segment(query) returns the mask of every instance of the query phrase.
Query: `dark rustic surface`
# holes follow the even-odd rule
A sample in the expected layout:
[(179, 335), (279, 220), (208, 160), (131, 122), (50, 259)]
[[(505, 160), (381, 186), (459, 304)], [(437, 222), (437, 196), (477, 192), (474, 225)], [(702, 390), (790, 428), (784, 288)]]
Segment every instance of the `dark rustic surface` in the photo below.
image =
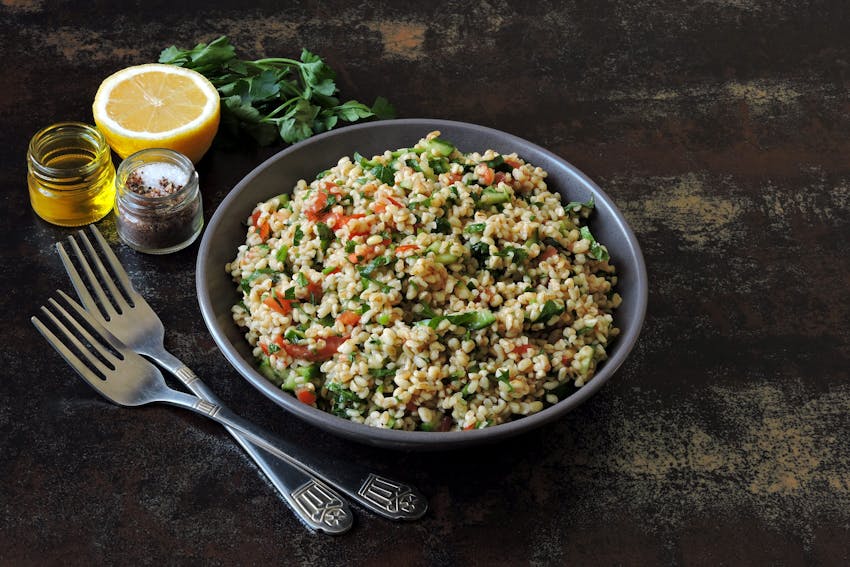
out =
[[(3, 0), (0, 6), (0, 159), (3, 310), (0, 399), (0, 560), (1, 564), (396, 564), (400, 565), (533, 564), (846, 564), (850, 559), (850, 301), (850, 102), (850, 20), (845, 2), (742, 0), (568, 2), (306, 3), (161, 2), (127, 4)], [(232, 408), (280, 435), (377, 466), (388, 466), (419, 486), (432, 503), (423, 521), (399, 526), (360, 512), (353, 532), (336, 538), (308, 534), (222, 429), (185, 412), (161, 406), (128, 411), (108, 404), (82, 383), (35, 332), (28, 319), (55, 288), (70, 289), (52, 244), (70, 232), (41, 222), (29, 207), (25, 185), (25, 144), (38, 128), (63, 119), (91, 122), (90, 105), (100, 80), (121, 67), (155, 60), (161, 47), (229, 34), (244, 56), (293, 55), (304, 46), (322, 55), (336, 68), (344, 95), (369, 102), (380, 93), (394, 101), (400, 116), (458, 119), (506, 130), (553, 150), (593, 177), (619, 204), (642, 243), (652, 284), (646, 327), (632, 356), (600, 394), (559, 422), (499, 446), (446, 454), (399, 454), (347, 444), (295, 420), (245, 384), (214, 347), (193, 296), (196, 246), (168, 257), (144, 257), (116, 244), (112, 219), (99, 223), (168, 329), (166, 345), (198, 372)], [(207, 218), (237, 180), (281, 147), (210, 152), (199, 165)]]

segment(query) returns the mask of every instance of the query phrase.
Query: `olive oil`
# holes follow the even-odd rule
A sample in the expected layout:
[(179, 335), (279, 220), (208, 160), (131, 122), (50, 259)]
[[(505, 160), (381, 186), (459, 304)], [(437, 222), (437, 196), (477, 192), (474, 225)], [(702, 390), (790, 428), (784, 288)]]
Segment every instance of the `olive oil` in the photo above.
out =
[(28, 151), (28, 184), (31, 205), (37, 214), (48, 222), (62, 226), (80, 226), (94, 222), (104, 217), (113, 207), (115, 195), (115, 170), (112, 163), (110, 149), (103, 136), (96, 128), (82, 123), (68, 122), (53, 125), (43, 129), (33, 136)]

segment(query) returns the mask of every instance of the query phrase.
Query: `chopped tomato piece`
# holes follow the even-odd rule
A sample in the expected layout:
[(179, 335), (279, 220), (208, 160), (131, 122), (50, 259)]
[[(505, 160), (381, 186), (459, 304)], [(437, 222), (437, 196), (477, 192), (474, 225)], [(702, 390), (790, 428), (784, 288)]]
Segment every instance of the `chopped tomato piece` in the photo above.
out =
[(540, 255), (541, 260), (545, 260), (554, 256), (557, 255), (557, 249), (552, 246), (548, 246)]
[(494, 176), (494, 184), (497, 184), (504, 181), (506, 174), (503, 172), (496, 172)]
[(326, 346), (317, 353), (325, 359), (329, 358), (338, 351), (340, 345), (349, 339), (348, 335), (344, 336), (333, 336), (325, 339)]
[(347, 310), (342, 313), (337, 317), (337, 321), (341, 322), (344, 325), (355, 325), (359, 323), (360, 319), (360, 315), (353, 311)]
[(305, 209), (305, 216), (309, 219), (307, 220), (316, 221), (320, 219), (320, 211), (327, 205), (328, 195), (327, 191), (319, 190), (311, 204)]
[(357, 213), (350, 215), (340, 215), (335, 217), (335, 223), (330, 227), (337, 229), (342, 227), (352, 220), (360, 218), (364, 218), (366, 215), (362, 213)]
[(313, 302), (318, 302), (321, 298), (323, 294), (323, 290), (321, 282), (317, 282), (309, 281), (309, 282), (306, 288), (310, 296), (310, 300)]
[(263, 222), (259, 227), (259, 234), (263, 243), (269, 239), (271, 229), (268, 222)]
[(521, 166), (521, 164), (519, 161), (512, 159), (506, 159), (503, 161), (511, 167), (515, 169)]
[(307, 388), (301, 388), (296, 391), (296, 395), (297, 399), (303, 403), (310, 405), (315, 404), (317, 397), (313, 391)]
[(268, 306), (275, 311), (283, 315), (287, 315), (292, 312), (292, 306), (290, 300), (282, 299), (277, 298), (273, 296), (269, 296), (262, 302)]
[(294, 344), (282, 341), (282, 349), (288, 354), (294, 358), (309, 360), (315, 360), (315, 353), (311, 351), (307, 346)]
[(257, 226), (257, 222), (260, 216), (261, 216), (261, 212), (260, 210), (256, 210), (252, 215), (252, 225), (256, 227)]
[(310, 361), (323, 361), (329, 359), (335, 354), (342, 343), (348, 340), (349, 336), (332, 336), (324, 339), (326, 343), (324, 347), (316, 351), (311, 351), (307, 346), (294, 344), (285, 342), (280, 338), (280, 344), (283, 350), (292, 357)]
[(262, 342), (259, 342), (259, 345), (266, 356), (267, 356), (271, 353), (270, 352), (266, 343)]
[(388, 201), (401, 209), (404, 205), (396, 199), (390, 196), (385, 196), (386, 201), (383, 200), (374, 202), (371, 207), (374, 213), (379, 214), (385, 211), (388, 203), (386, 202)]
[(447, 175), (450, 183), (453, 183), (461, 181), (463, 176), (463, 173), (459, 172), (448, 173)]
[(417, 250), (421, 247), (420, 246), (415, 244), (409, 244), (405, 245), (401, 245), (395, 248), (396, 253), (411, 251)]
[(471, 430), (475, 428), (476, 424), (477, 423), (473, 423), (469, 425), (468, 425), (463, 428), (463, 430)]
[(523, 355), (534, 346), (532, 345), (528, 344), (524, 344), (522, 345), (518, 345), (511, 351), (518, 354), (521, 356)]
[(356, 264), (359, 260), (357, 254), (352, 252), (348, 256), (348, 260), (352, 263)]
[(477, 165), (475, 169), (475, 173), (480, 181), (484, 186), (488, 186), (492, 185), (495, 178), (495, 173), (493, 169), (482, 163)]

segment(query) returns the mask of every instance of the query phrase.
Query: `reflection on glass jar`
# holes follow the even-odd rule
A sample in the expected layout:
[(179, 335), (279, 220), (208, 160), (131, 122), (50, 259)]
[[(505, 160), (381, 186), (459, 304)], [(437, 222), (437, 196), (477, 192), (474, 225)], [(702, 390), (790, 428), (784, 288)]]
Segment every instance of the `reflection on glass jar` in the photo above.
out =
[(127, 157), (120, 165), (115, 179), (116, 195), (115, 199), (116, 227), (119, 236), (124, 243), (139, 251), (152, 254), (164, 254), (180, 250), (190, 245), (200, 233), (203, 225), (203, 213), (197, 173), (191, 161), (184, 155), (168, 149), (153, 148), (140, 151)]
[(63, 226), (80, 226), (94, 222), (105, 216), (112, 208), (115, 192), (114, 183), (115, 169), (111, 160), (111, 151), (100, 131), (92, 126), (76, 122), (67, 122), (51, 125), (41, 130), (32, 137), (27, 152), (28, 172), (28, 186), (31, 206), (41, 218), (51, 223)]

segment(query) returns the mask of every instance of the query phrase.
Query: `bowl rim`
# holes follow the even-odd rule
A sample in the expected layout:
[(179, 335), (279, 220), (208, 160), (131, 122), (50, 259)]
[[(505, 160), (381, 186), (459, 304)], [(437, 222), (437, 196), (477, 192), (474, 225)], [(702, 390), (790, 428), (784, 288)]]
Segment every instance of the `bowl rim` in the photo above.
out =
[[(458, 448), (505, 439), (536, 428), (557, 419), (583, 403), (601, 389), (620, 367), (633, 349), (644, 323), (648, 300), (648, 278), (644, 259), (636, 236), (611, 198), (594, 182), (564, 158), (534, 143), (504, 131), (471, 123), (440, 119), (408, 118), (355, 124), (313, 136), (305, 141), (289, 146), (266, 159), (240, 180), (217, 206), (204, 231), (196, 259), (196, 291), (203, 319), (218, 348), (238, 373), (268, 398), (308, 423), (340, 436), (370, 445), (396, 449), (438, 450)], [(208, 283), (204, 276), (207, 272), (213, 235), (225, 217), (225, 213), (249, 184), (267, 168), (279, 160), (336, 136), (349, 135), (355, 130), (412, 127), (422, 128), (422, 132), (452, 128), (498, 137), (508, 144), (517, 144), (540, 153), (557, 162), (571, 174), (577, 182), (594, 195), (597, 202), (603, 201), (613, 214), (610, 220), (625, 237), (625, 243), (636, 264), (633, 301), (637, 301), (637, 313), (633, 325), (617, 337), (618, 350), (605, 361), (605, 365), (589, 382), (565, 399), (535, 414), (491, 427), (465, 431), (433, 432), (384, 429), (350, 421), (297, 401), (295, 397), (275, 386), (244, 360), (217, 324)]]

